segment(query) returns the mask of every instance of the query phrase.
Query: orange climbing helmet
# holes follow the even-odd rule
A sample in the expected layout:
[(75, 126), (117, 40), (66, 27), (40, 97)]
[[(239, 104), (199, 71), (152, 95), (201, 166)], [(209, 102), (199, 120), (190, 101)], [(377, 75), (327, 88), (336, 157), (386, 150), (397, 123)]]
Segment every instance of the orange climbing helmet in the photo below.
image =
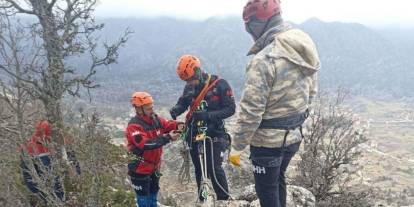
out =
[(149, 93), (145, 92), (136, 92), (132, 94), (131, 101), (132, 105), (139, 107), (140, 107), (147, 104), (152, 104), (153, 102), (152, 96)]
[(201, 65), (201, 64), (200, 60), (196, 57), (192, 55), (184, 55), (182, 56), (181, 56), (177, 64), (177, 66), (176, 70), (177, 74), (180, 78), (181, 79), (185, 81), (189, 79), (195, 75), (196, 71), (196, 69), (200, 69)]

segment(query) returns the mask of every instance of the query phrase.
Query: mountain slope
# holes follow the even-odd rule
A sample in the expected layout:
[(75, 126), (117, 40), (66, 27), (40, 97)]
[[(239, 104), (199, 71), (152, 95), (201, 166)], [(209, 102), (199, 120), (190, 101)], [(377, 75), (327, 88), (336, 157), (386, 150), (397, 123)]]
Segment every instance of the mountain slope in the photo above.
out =
[[(98, 74), (97, 79), (103, 87), (94, 92), (96, 100), (102, 103), (114, 105), (127, 103), (129, 96), (134, 90), (146, 90), (152, 93), (162, 106), (170, 106), (180, 93), (184, 84), (175, 74), (175, 65), (179, 56), (186, 53), (191, 53), (199, 56), (202, 61), (203, 68), (228, 80), (235, 90), (236, 98), (240, 98), (246, 64), (250, 58), (245, 55), (253, 42), (245, 31), (242, 21), (236, 18), (230, 18), (220, 19), (214, 18), (201, 22), (163, 18), (157, 19), (111, 19), (101, 20), (107, 24), (102, 34), (105, 39), (111, 40), (120, 35), (125, 28), (129, 27), (134, 33), (120, 53), (119, 63), (108, 70), (103, 70)], [(378, 97), (397, 97), (414, 95), (414, 84), (410, 82), (414, 77), (414, 61), (406, 54), (406, 50), (400, 50), (401, 42), (389, 40), (381, 33), (359, 24), (354, 24), (334, 22), (330, 23), (323, 22), (317, 19), (311, 19), (298, 26), (311, 35), (319, 50), (322, 66), (319, 76), (321, 87), (327, 89), (342, 86), (358, 91), (363, 94)]]

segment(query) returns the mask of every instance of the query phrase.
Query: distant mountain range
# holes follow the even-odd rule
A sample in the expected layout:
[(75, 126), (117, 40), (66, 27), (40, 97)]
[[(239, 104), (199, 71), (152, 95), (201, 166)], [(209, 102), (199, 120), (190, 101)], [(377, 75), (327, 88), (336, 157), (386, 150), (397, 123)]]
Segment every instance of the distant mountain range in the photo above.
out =
[[(119, 63), (108, 70), (103, 70), (98, 73), (97, 80), (103, 87), (94, 91), (94, 99), (98, 102), (111, 105), (127, 102), (131, 93), (136, 90), (146, 90), (153, 94), (162, 105), (171, 106), (180, 94), (184, 84), (175, 74), (175, 65), (179, 56), (186, 53), (194, 54), (201, 57), (203, 68), (210, 72), (218, 74), (229, 81), (236, 91), (236, 97), (240, 98), (246, 64), (250, 58), (246, 54), (253, 41), (245, 31), (242, 21), (237, 18), (214, 18), (201, 22), (163, 18), (155, 19), (106, 19), (102, 20), (106, 25), (101, 35), (102, 39), (112, 40), (120, 35), (127, 28), (134, 31), (126, 45), (120, 52)], [(330, 89), (342, 86), (363, 95), (376, 97), (381, 96), (390, 98), (407, 96), (412, 97), (414, 93), (414, 60), (412, 56), (414, 52), (414, 30), (375, 30), (359, 24), (334, 22), (327, 23), (314, 18), (296, 26), (307, 32), (314, 40), (319, 50), (322, 66), (319, 76), (321, 88)], [(81, 61), (74, 64), (82, 65)]]

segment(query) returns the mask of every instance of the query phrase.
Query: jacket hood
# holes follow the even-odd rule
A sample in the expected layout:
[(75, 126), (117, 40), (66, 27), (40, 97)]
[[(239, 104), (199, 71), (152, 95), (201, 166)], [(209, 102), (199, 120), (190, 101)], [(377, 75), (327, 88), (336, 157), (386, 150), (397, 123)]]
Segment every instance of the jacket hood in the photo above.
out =
[(51, 133), (50, 128), (48, 121), (42, 121), (38, 123), (35, 129), (35, 131), (34, 136), (41, 137), (46, 136), (46, 137), (50, 136)]
[(272, 47), (272, 51), (267, 55), (275, 58), (284, 58), (295, 64), (300, 66), (305, 69), (311, 74), (314, 73), (320, 69), (320, 62), (317, 50), (315, 45), (311, 38), (307, 34), (302, 31), (298, 29), (288, 29), (290, 30), (273, 35), (274, 40), (272, 44), (275, 44), (275, 47)]

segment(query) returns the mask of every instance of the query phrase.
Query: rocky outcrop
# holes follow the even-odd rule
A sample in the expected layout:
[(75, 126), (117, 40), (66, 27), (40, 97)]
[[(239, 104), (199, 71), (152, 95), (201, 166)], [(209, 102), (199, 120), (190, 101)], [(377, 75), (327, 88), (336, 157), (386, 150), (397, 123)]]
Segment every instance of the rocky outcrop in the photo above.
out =
[[(190, 161), (191, 171), (191, 181), (188, 183), (180, 183), (178, 180), (178, 174), (180, 170), (182, 162), (182, 158), (180, 155), (180, 151), (182, 148), (182, 143), (177, 142), (172, 144), (171, 144), (164, 149), (163, 164), (162, 171), (163, 175), (161, 179), (161, 189), (159, 197), (160, 203), (164, 206), (192, 207), (197, 206), (214, 206), (211, 199), (206, 203), (197, 203), (197, 191), (192, 164)], [(232, 200), (230, 201), (216, 201), (215, 206), (220, 207), (259, 207), (260, 205), (254, 187), (254, 180), (251, 171), (251, 165), (246, 152), (242, 157), (242, 164), (240, 168), (235, 168), (224, 161), (223, 166), (227, 174)], [(315, 207), (315, 197), (307, 190), (303, 188), (295, 186), (288, 186), (287, 203), (287, 207)]]
[[(315, 197), (307, 190), (303, 188), (295, 186), (288, 186), (287, 205), (289, 207), (315, 207)], [(197, 195), (192, 191), (188, 191), (184, 192), (177, 192), (172, 194), (167, 198), (163, 200), (164, 204), (170, 206), (190, 207), (197, 206), (214, 206), (212, 202), (206, 203), (198, 203), (195, 199)], [(246, 189), (250, 190), (248, 191), (238, 197), (234, 200), (228, 201), (216, 201), (215, 204), (216, 207), (260, 207), (260, 204), (254, 191), (254, 186), (247, 186)]]
[(290, 207), (314, 207), (316, 202), (315, 197), (310, 191), (306, 189), (301, 187), (289, 185), (288, 188), (287, 206)]

